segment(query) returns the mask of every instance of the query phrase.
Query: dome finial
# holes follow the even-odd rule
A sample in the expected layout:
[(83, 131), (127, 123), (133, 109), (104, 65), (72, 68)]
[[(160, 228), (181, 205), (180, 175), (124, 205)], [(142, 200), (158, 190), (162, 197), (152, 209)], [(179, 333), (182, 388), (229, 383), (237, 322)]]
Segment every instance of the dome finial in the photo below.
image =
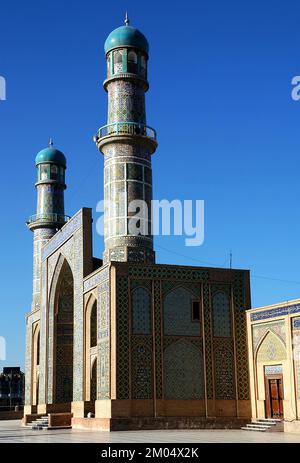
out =
[(127, 11), (126, 10), (125, 21), (124, 22), (127, 27), (129, 24), (129, 20)]
[(49, 147), (52, 148), (53, 146), (53, 140), (51, 137), (49, 140)]

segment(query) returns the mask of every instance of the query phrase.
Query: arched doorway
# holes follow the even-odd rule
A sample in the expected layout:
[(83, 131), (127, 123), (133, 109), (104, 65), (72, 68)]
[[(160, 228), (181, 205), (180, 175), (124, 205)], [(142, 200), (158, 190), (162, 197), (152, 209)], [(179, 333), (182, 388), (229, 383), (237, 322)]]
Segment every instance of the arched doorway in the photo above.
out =
[[(98, 307), (97, 306), (97, 299), (93, 293), (89, 298), (86, 305), (85, 318), (85, 375), (86, 379), (85, 396), (85, 400), (88, 402), (95, 402), (97, 398), (97, 326), (98, 315), (97, 314)], [(90, 410), (94, 412), (94, 404), (90, 404)]]
[(90, 395), (90, 399), (92, 402), (96, 401), (97, 397), (97, 358), (95, 358), (95, 359), (92, 366), (91, 373), (91, 378)]
[(32, 343), (33, 347), (32, 364), (32, 405), (37, 406), (39, 402), (39, 391), (38, 384), (39, 374), (40, 352), (40, 324), (38, 321), (33, 328), (33, 336)]
[(66, 260), (62, 267), (56, 293), (56, 304), (54, 330), (55, 347), (54, 350), (54, 377), (55, 381), (54, 386), (54, 403), (67, 403), (73, 401), (73, 333), (74, 329), (73, 325), (74, 311), (74, 286), (73, 275), (69, 265)]

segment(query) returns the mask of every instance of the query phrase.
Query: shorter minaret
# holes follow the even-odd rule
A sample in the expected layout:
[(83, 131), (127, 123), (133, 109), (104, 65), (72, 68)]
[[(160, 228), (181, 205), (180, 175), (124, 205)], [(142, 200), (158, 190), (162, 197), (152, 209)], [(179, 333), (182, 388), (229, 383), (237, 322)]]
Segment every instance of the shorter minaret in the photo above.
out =
[(37, 175), (36, 185), (37, 191), (37, 209), (36, 214), (30, 217), (27, 223), (28, 227), (34, 234), (33, 280), (33, 291), (32, 310), (36, 310), (40, 308), (40, 287), (41, 265), (41, 252), (42, 248), (67, 221), (64, 209), (64, 191), (66, 188), (65, 179), (66, 159), (63, 153), (57, 149), (53, 147), (53, 143), (50, 138), (49, 146), (38, 153), (35, 160)]

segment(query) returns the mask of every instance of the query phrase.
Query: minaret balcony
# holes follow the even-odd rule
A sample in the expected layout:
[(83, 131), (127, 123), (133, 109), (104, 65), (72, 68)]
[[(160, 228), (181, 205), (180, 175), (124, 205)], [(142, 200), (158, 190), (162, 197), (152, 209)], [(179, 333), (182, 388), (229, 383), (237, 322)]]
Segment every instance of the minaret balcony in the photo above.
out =
[(111, 141), (111, 137), (115, 137), (119, 139), (137, 137), (146, 142), (149, 142), (152, 146), (154, 152), (157, 146), (157, 137), (155, 129), (146, 125), (141, 123), (131, 122), (117, 122), (110, 124), (106, 125), (100, 128), (94, 138), (94, 140), (99, 148), (108, 142)]
[(29, 218), (26, 223), (29, 228), (39, 228), (45, 226), (63, 226), (70, 218), (70, 217), (62, 214), (52, 213), (45, 213), (43, 214), (35, 214), (29, 217)]

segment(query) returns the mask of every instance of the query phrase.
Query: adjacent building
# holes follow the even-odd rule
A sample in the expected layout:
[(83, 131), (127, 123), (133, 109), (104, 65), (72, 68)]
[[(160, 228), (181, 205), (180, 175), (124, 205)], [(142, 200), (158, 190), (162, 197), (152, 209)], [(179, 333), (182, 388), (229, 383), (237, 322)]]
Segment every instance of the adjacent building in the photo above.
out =
[(247, 319), (251, 397), (253, 419), (272, 418), (284, 420), (284, 431), (300, 431), (300, 303), (300, 299), (280, 303), (247, 311)]
[(2, 373), (0, 373), (0, 411), (4, 411), (13, 410), (17, 406), (22, 406), (24, 403), (24, 374), (19, 367), (4, 367)]

